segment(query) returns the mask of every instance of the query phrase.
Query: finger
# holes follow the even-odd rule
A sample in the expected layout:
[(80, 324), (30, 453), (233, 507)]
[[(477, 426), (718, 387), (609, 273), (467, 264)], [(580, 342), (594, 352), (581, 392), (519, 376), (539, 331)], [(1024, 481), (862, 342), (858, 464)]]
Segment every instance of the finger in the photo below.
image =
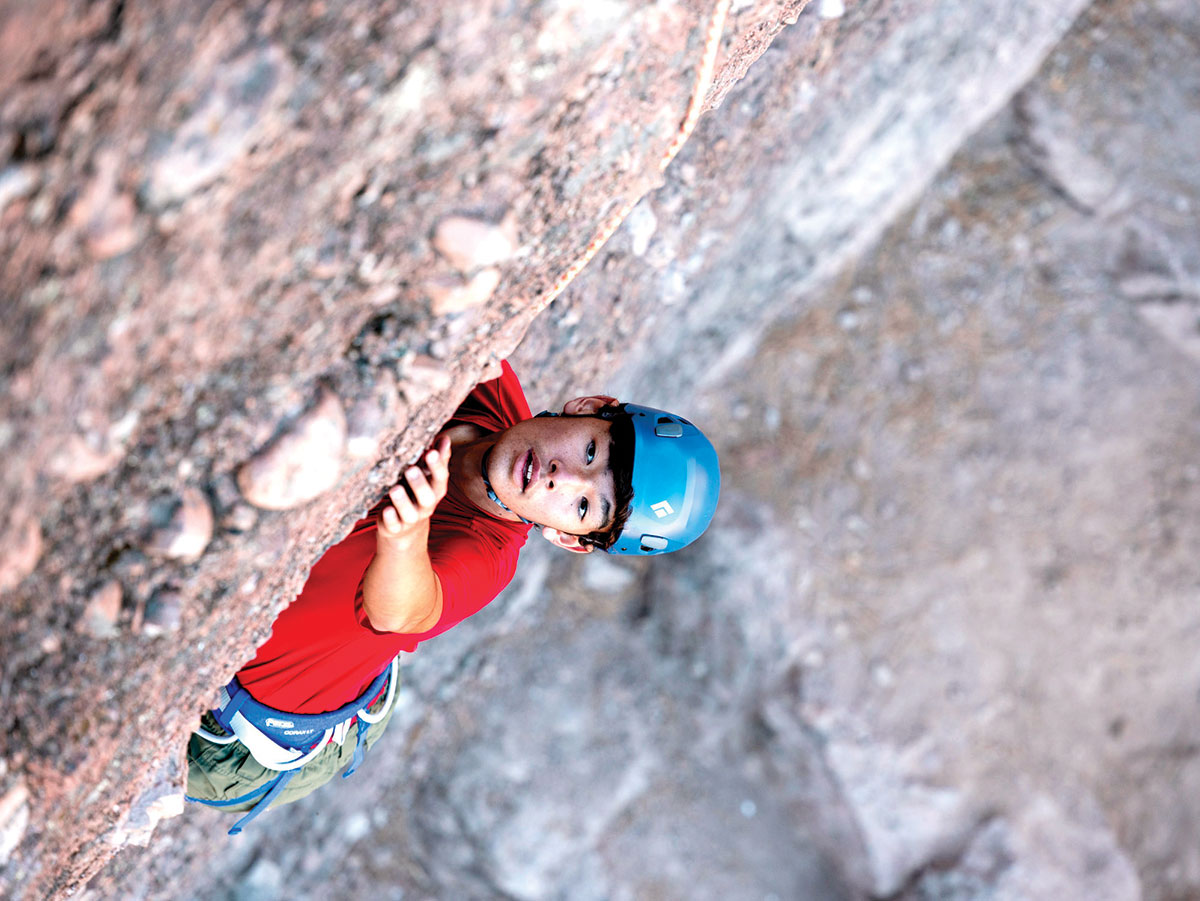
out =
[(436, 445), (427, 451), (424, 457), (424, 462), (431, 471), (434, 467), (439, 465), (444, 467), (448, 465), (449, 460), (451, 453), (451, 446), (449, 436), (444, 436), (438, 440)]
[(437, 502), (437, 498), (424, 473), (419, 468), (414, 466), (408, 469), (405, 476), (409, 488), (412, 492), (418, 506), (427, 511), (426, 516)]
[(388, 506), (383, 509), (381, 514), (382, 526), (385, 532), (390, 533), (398, 531), (400, 527), (400, 520), (393, 506)]
[(404, 485), (397, 485), (388, 493), (392, 503), (402, 522), (407, 523), (415, 522), (418, 518), (416, 509)]
[(431, 451), (429, 459), (430, 481), (433, 491), (439, 499), (445, 495), (449, 476), (448, 461), (442, 455), (434, 456), (435, 451)]
[(427, 453), (426, 460), (431, 478), (435, 485), (439, 482), (444, 482), (448, 476), (448, 453), (439, 448), (434, 448)]

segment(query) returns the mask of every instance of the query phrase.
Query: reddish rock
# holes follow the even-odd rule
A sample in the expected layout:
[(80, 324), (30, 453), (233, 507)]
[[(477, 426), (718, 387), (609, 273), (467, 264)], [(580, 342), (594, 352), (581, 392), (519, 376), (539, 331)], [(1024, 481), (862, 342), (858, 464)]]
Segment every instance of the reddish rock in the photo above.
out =
[(36, 180), (29, 167), (9, 167), (0, 170), (0, 214), (11, 202), (28, 196), (36, 188)]
[(188, 485), (181, 493), (178, 504), (169, 524), (154, 531), (146, 549), (161, 556), (186, 562), (194, 562), (202, 556), (212, 538), (214, 523), (212, 509), (205, 494), (197, 488)]
[(221, 520), (221, 527), (233, 533), (243, 533), (252, 529), (257, 522), (258, 514), (252, 506), (245, 503), (239, 502), (234, 504), (226, 511)]
[(461, 272), (470, 273), (482, 267), (494, 266), (507, 260), (512, 256), (516, 248), (514, 224), (510, 221), (498, 224), (479, 219), (457, 216), (450, 216), (440, 221), (435, 229), (433, 243), (436, 250)]
[(283, 510), (294, 508), (312, 500), (335, 485), (340, 477), (346, 446), (347, 424), (340, 400), (329, 389), (323, 389), (316, 405), (301, 416), (265, 448), (238, 470), (237, 483), (243, 495), (249, 502), (262, 509)]
[(86, 436), (75, 434), (64, 439), (50, 457), (48, 463), (48, 472), (71, 484), (91, 482), (108, 472), (120, 462), (125, 452), (120, 444), (110, 443), (94, 435)]
[(497, 268), (487, 268), (479, 271), (465, 282), (457, 279), (435, 279), (426, 284), (426, 290), (431, 299), (431, 311), (436, 317), (460, 312), (480, 306), (490, 298), (500, 283), (501, 273)]
[(434, 395), (446, 390), (453, 380), (445, 365), (428, 355), (418, 355), (410, 359), (403, 371), (401, 381), (406, 398), (409, 403), (416, 405), (423, 403)]
[(11, 522), (6, 532), (4, 542), (0, 546), (0, 595), (15, 587), (34, 570), (41, 556), (43, 543), (40, 524), (32, 517), (23, 521)]
[(347, 414), (348, 437), (347, 450), (351, 457), (362, 460), (376, 459), (382, 441), (392, 437), (402, 428), (407, 418), (401, 402), (395, 376), (387, 369), (381, 369), (377, 375), (377, 382), (372, 391), (356, 400)]
[(178, 631), (182, 620), (183, 599), (179, 592), (171, 589), (157, 591), (146, 604), (140, 630), (150, 638)]
[(123, 595), (120, 583), (114, 580), (104, 584), (91, 595), (82, 616), (76, 623), (76, 630), (95, 638), (111, 638), (116, 636)]
[(120, 156), (110, 151), (100, 156), (95, 175), (71, 210), (71, 221), (83, 234), (88, 251), (96, 260), (104, 260), (128, 251), (137, 243), (136, 210), (133, 199), (128, 193), (120, 190), (118, 183)]
[[(227, 173), (251, 148), (255, 139), (262, 136), (272, 125), (272, 107), (286, 97), (291, 74), (286, 56), (278, 47), (260, 46), (218, 64), (210, 55), (216, 48), (211, 46), (202, 48), (195, 62), (199, 65), (185, 75), (185, 97), (190, 93), (191, 99), (180, 104), (187, 117), (173, 129), (171, 142), (159, 151), (150, 170), (145, 192), (152, 205), (161, 206), (184, 199)], [(214, 40), (220, 34), (214, 31), (210, 36)]]
[(18, 780), (0, 799), (0, 866), (4, 865), (13, 851), (21, 841), (29, 823), (29, 792), (23, 780)]

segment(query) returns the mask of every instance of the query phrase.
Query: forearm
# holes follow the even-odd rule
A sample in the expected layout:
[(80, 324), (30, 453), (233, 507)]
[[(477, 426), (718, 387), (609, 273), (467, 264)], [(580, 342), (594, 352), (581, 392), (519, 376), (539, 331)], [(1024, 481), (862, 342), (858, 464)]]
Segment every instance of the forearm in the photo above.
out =
[(428, 520), (421, 528), (415, 529), (401, 541), (389, 538), (381, 533), (377, 536), (376, 554), (365, 575), (363, 585), (363, 607), (372, 627), (377, 630), (404, 633), (418, 633), (426, 631), (438, 622), (442, 609), (441, 585), (432, 567), (428, 552)]

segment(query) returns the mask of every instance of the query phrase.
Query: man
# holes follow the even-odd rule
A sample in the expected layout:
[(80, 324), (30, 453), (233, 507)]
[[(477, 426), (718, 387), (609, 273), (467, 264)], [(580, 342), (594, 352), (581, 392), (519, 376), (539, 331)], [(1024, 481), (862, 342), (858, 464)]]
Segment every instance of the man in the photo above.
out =
[(716, 453), (692, 423), (664, 411), (625, 404), (603, 395), (575, 398), (560, 413), (532, 416), (514, 371), (504, 362), (500, 377), (476, 386), (443, 429), (419, 466), (410, 466), (373, 516), (361, 521), (317, 562), (298, 598), (276, 618), (272, 634), (226, 688), (189, 743), (188, 799), (246, 814), (230, 831), (232, 835), (266, 807), (302, 798), (344, 768), (348, 776), (387, 725), (398, 678), (397, 656), (455, 625), (490, 602), (512, 579), (520, 549), (532, 527), (555, 545), (575, 553), (659, 554), (685, 546), (704, 532), (715, 510), (720, 482)]

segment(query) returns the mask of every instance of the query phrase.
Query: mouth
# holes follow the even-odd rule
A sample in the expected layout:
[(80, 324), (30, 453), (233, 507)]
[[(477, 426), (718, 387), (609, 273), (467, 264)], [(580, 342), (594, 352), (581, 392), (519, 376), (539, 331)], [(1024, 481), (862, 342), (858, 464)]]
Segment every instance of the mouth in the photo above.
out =
[(540, 468), (535, 455), (531, 448), (518, 462), (518, 480), (521, 486), (521, 492), (524, 493), (533, 482)]

